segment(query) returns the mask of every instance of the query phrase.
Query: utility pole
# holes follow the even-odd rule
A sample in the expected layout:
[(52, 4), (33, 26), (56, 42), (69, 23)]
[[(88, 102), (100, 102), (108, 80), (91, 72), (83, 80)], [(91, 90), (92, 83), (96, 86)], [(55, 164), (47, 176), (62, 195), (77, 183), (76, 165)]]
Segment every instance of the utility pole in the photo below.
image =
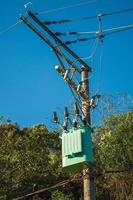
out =
[[(88, 167), (88, 168), (83, 169), (83, 188), (84, 200), (94, 200), (94, 185), (93, 180), (91, 176), (91, 168)], [(84, 93), (88, 100), (89, 98), (89, 72), (83, 65), (82, 68), (81, 76), (82, 84), (82, 89), (84, 92)], [(91, 126), (91, 122), (90, 109), (89, 105), (86, 101), (86, 100), (82, 98), (82, 110), (83, 116), (81, 117), (85, 119), (87, 124)]]
[[(77, 72), (81, 75), (81, 80), (82, 82), (81, 87), (81, 91), (77, 92), (77, 87), (68, 74), (66, 81), (70, 88), (72, 88), (78, 96), (80, 96), (82, 100), (82, 116), (83, 120), (86, 125), (91, 126), (90, 109), (89, 102), (89, 81), (88, 76), (89, 78), (89, 72), (91, 72), (91, 68), (77, 55), (58, 38), (48, 27), (44, 25), (44, 23), (39, 20), (34, 14), (29, 11), (28, 12), (29, 17), (33, 19), (33, 21), (43, 29), (55, 42), (54, 44), (32, 24), (30, 23), (28, 19), (22, 16), (19, 18), (34, 32), (46, 43), (50, 46), (55, 54), (60, 64), (61, 68), (58, 69), (58, 71), (64, 79), (64, 72), (66, 72), (66, 69), (65, 69), (61, 60), (62, 58), (66, 60), (69, 65), (70, 66), (74, 67)], [(87, 166), (87, 167), (83, 169), (83, 178), (84, 196), (84, 200), (94, 200), (94, 185), (93, 180), (91, 177), (91, 168)], [(83, 66), (79, 70), (78, 67), (74, 62), (69, 59), (68, 54), (71, 56)], [(60, 48), (61, 47), (67, 52), (67, 56), (63, 54)], [(54, 46), (56, 42), (56, 45), (59, 45), (59, 47)]]

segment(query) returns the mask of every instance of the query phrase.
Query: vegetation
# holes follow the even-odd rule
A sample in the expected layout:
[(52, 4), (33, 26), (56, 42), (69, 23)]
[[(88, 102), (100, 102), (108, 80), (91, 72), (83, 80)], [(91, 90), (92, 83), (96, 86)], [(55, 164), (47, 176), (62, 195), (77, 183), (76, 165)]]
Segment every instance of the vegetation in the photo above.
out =
[[(96, 130), (95, 141), (95, 152), (96, 168), (100, 170), (101, 171), (105, 171), (122, 170), (126, 169), (127, 171), (132, 169), (133, 167), (133, 153), (132, 155), (133, 149), (132, 143), (133, 139), (133, 112), (130, 112), (126, 114), (116, 115), (105, 119), (102, 126), (97, 128)], [(97, 183), (99, 187), (99, 193), (101, 193), (101, 197), (107, 196), (106, 197), (106, 199), (126, 200), (133, 199), (132, 187), (133, 175), (132, 177), (133, 174), (128, 172), (126, 173), (120, 172), (122, 173), (117, 173), (105, 174), (101, 179), (101, 181), (97, 179)], [(103, 198), (99, 198), (97, 199), (101, 199)], [(102, 186), (102, 191), (101, 189)]]
[[(15, 124), (8, 120), (1, 123), (0, 126), (0, 193), (0, 199), (10, 200), (17, 197), (51, 186), (72, 176), (63, 173), (61, 167), (61, 142), (58, 134), (54, 132), (50, 132), (44, 125), (37, 125), (30, 128), (25, 128), (21, 129)], [(133, 157), (132, 153), (133, 151), (132, 143), (133, 133), (133, 112), (129, 112), (125, 114), (117, 115), (106, 118), (101, 126), (96, 128), (93, 134), (95, 163), (95, 167), (98, 171), (103, 172), (104, 175), (95, 177), (96, 193), (97, 200), (129, 200), (133, 199), (132, 193), (131, 183), (133, 179), (131, 172), (122, 173), (104, 173), (111, 170), (132, 169)], [(66, 186), (46, 191), (37, 196), (31, 197), (27, 199), (39, 200), (43, 199), (60, 200), (77, 200), (82, 199), (82, 183), (77, 181), (77, 182), (67, 184)]]

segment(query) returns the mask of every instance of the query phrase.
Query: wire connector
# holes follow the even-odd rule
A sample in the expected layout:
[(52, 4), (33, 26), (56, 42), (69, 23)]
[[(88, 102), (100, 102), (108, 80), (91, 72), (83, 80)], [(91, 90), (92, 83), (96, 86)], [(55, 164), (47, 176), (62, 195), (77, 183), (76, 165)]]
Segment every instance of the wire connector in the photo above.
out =
[(97, 18), (100, 22), (101, 21), (103, 16), (105, 16), (101, 13), (100, 12), (97, 16)]

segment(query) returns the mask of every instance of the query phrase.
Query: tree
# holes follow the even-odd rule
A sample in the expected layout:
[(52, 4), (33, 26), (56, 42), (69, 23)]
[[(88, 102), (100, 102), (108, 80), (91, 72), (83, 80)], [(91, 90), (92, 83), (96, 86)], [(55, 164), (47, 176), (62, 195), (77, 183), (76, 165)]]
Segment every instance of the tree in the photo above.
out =
[[(96, 128), (95, 137), (95, 152), (96, 168), (100, 170), (100, 171), (119, 170), (128, 169), (130, 170), (133, 166), (133, 153), (132, 155), (133, 149), (132, 143), (133, 135), (133, 112), (129, 112), (129, 113), (119, 115), (115, 115), (107, 118), (106, 117), (101, 127)], [(132, 192), (132, 173), (128, 172), (126, 173), (120, 173), (106, 174), (102, 177), (100, 181), (97, 180), (97, 186), (99, 186), (103, 191), (102, 195), (103, 197), (103, 193), (107, 195), (108, 195), (108, 199), (115, 199), (124, 200), (133, 199)]]
[(5, 198), (5, 194), (7, 199), (12, 199), (13, 196), (17, 196), (31, 192), (43, 188), (41, 187), (46, 187), (57, 182), (63, 176), (60, 176), (61, 173), (60, 160), (61, 162), (60, 144), (59, 138), (57, 134), (53, 132), (49, 132), (44, 125), (36, 125), (31, 128), (27, 128), (21, 129), (15, 125), (10, 123), (0, 124), (0, 177), (1, 175), (0, 184), (0, 194), (1, 198)]
[[(69, 175), (63, 174), (61, 166), (61, 141), (58, 134), (54, 132), (50, 132), (44, 125), (36, 125), (30, 128), (26, 128), (20, 129), (17, 125), (10, 122), (5, 122), (0, 125), (0, 178), (0, 199), (7, 199), (9, 200), (15, 197), (22, 196), (26, 194), (31, 193), (38, 190), (52, 186), (63, 180), (68, 179)], [(75, 193), (77, 194), (77, 189), (75, 192), (74, 188), (78, 189), (77, 185), (75, 188), (72, 184), (68, 184), (66, 188), (60, 188), (60, 192), (49, 191), (49, 190), (35, 197), (30, 197), (36, 199), (47, 199), (55, 198), (56, 193), (60, 193), (58, 195), (67, 199), (71, 196), (69, 194), (71, 189), (71, 195)]]
[[(10, 121), (4, 121), (0, 125), (0, 195), (0, 199), (10, 200), (16, 197), (21, 196), (45, 188), (52, 186), (69, 178), (71, 178), (71, 174), (67, 175), (62, 172), (61, 163), (61, 142), (57, 133), (49, 131), (44, 125), (36, 125), (30, 128), (25, 128), (21, 129), (15, 124)], [(104, 172), (112, 170), (121, 170), (126, 169), (128, 170), (132, 168), (133, 158), (132, 152), (133, 152), (132, 142), (133, 134), (133, 112), (128, 112), (128, 113), (117, 115), (113, 115), (104, 119), (103, 124), (95, 129), (93, 136), (94, 146), (95, 168), (101, 172), (103, 172), (102, 176), (95, 177), (96, 189), (96, 200), (129, 200), (133, 199), (131, 188), (132, 177), (132, 173), (104, 173)], [(36, 199), (53, 200), (64, 199), (77, 200), (82, 199), (82, 184), (80, 180), (74, 183), (72, 182), (65, 186), (50, 190), (32, 197), (29, 199)]]

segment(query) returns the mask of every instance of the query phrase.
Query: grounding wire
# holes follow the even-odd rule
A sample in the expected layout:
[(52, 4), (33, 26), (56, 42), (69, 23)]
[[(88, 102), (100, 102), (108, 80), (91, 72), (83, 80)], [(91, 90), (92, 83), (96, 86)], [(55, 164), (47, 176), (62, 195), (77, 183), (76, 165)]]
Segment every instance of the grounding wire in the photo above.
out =
[(56, 8), (45, 10), (34, 14), (38, 15), (47, 14), (49, 13), (61, 11), (67, 9), (78, 7), (86, 5), (92, 3), (98, 2), (100, 0), (88, 0), (90, 1), (81, 2), (83, 3), (72, 4), (67, 6)]

